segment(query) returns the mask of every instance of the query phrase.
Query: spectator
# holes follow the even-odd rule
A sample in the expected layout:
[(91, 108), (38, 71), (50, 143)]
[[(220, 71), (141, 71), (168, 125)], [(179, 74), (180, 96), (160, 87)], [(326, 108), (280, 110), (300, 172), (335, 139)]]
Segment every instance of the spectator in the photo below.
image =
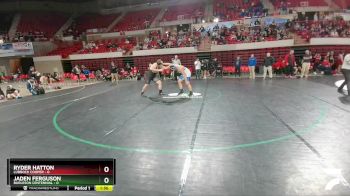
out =
[(237, 56), (237, 57), (234, 63), (235, 71), (235, 75), (237, 78), (237, 74), (239, 78), (241, 75), (241, 71), (242, 61), (240, 56)]
[(34, 78), (32, 79), (36, 78), (36, 72), (34, 66), (30, 66), (28, 73), (28, 77), (30, 78)]
[(337, 72), (340, 73), (341, 73), (341, 68), (343, 64), (344, 56), (344, 52), (340, 52), (338, 56), (337, 63)]
[(87, 78), (89, 78), (90, 73), (91, 73), (89, 69), (87, 68), (85, 68), (87, 67), (83, 65), (81, 66), (82, 72), (85, 76)]
[[(22, 75), (22, 72), (20, 68), (18, 68), (14, 76), (15, 76), (15, 78), (19, 78)], [(15, 75), (16, 75), (16, 76)]]
[(178, 55), (175, 55), (173, 60), (172, 61), (173, 64), (182, 65), (181, 62), (181, 61), (178, 57)]
[(105, 81), (111, 81), (111, 72), (109, 70), (102, 68), (102, 72), (103, 78)]
[(301, 77), (299, 78), (303, 78), (305, 75), (305, 78), (308, 78), (308, 76), (310, 68), (312, 57), (311, 53), (308, 49), (307, 51), (306, 49), (305, 54), (303, 57), (302, 64)]
[(200, 79), (201, 77), (201, 63), (198, 57), (194, 63), (196, 74), (196, 79)]
[(334, 51), (330, 51), (329, 56), (329, 61), (333, 71), (334, 70), (337, 68), (335, 68), (335, 64)]
[[(178, 65), (182, 65), (181, 62), (182, 61), (178, 58), (178, 54), (177, 56), (176, 54), (172, 60), (172, 63)], [(171, 74), (171, 79), (172, 77), (175, 81), (176, 78), (175, 75), (175, 71), (172, 71)]]
[(208, 75), (209, 65), (209, 60), (207, 59), (203, 59), (202, 64), (203, 78), (203, 79), (207, 79), (207, 77), (209, 74)]
[(343, 62), (343, 64), (341, 70), (343, 74), (345, 79), (341, 86), (338, 88), (338, 92), (342, 93), (343, 91), (344, 86), (347, 85), (348, 92), (347, 101), (350, 101), (350, 54), (347, 54), (344, 59)]
[(37, 82), (43, 85), (48, 85), (50, 81), (49, 80), (49, 79), (46, 74), (40, 75), (42, 74), (38, 73), (39, 80), (36, 80), (40, 82)]
[(0, 100), (4, 100), (5, 99), (5, 95), (1, 88), (0, 89)]
[(251, 54), (250, 58), (248, 59), (248, 63), (250, 74), (249, 78), (251, 79), (255, 79), (255, 68), (257, 64), (257, 60), (254, 55), (255, 54)]
[(96, 79), (98, 80), (102, 80), (103, 78), (103, 77), (102, 73), (100, 69), (99, 68), (96, 72)]
[(290, 52), (286, 55), (284, 60), (285, 60), (286, 65), (285, 72), (285, 77), (288, 78), (294, 78), (294, 70), (296, 66), (296, 63), (294, 54), (294, 50), (290, 50)]
[(267, 71), (269, 72), (269, 77), (271, 80), (273, 76), (272, 71), (272, 66), (275, 62), (274, 56), (273, 58), (270, 53), (267, 53), (265, 58), (264, 61), (263, 79), (267, 78), (266, 77)]
[(115, 66), (114, 62), (110, 63), (112, 64), (111, 71), (111, 79), (112, 83), (114, 83), (118, 84), (119, 80), (118, 72), (118, 68)]
[(51, 78), (56, 82), (59, 82), (60, 81), (60, 77), (58, 73), (56, 72), (55, 71)]
[(280, 57), (277, 61), (273, 66), (273, 71), (278, 74), (282, 74), (283, 73), (283, 69), (285, 69), (285, 62), (283, 57)]
[(314, 64), (313, 68), (314, 74), (318, 73), (316, 72), (319, 68), (321, 64), (321, 60), (322, 58), (320, 54), (318, 53), (316, 53), (314, 57)]
[(137, 75), (138, 70), (136, 66), (133, 66), (131, 69), (130, 75), (132, 79), (134, 79), (138, 76)]
[(216, 78), (219, 74), (222, 78), (223, 75), (222, 68), (221, 64), (217, 61), (217, 58), (214, 58), (211, 63), (212, 70), (212, 74), (214, 74)]
[(36, 85), (36, 83), (34, 79), (29, 79), (27, 82), (27, 88), (29, 92), (33, 95), (38, 95), (38, 93), (35, 87)]
[(12, 85), (8, 85), (7, 88), (6, 92), (6, 96), (8, 100), (13, 99), (18, 99), (22, 98), (20, 94), (20, 91), (17, 89), (13, 88), (13, 86)]
[(78, 65), (75, 65), (73, 69), (72, 68), (72, 73), (77, 76), (78, 80), (80, 80), (80, 77), (81, 71)]
[(328, 59), (326, 58), (325, 58), (322, 63), (319, 69), (320, 69), (321, 73), (322, 74), (327, 75), (331, 75), (332, 71), (331, 65)]
[(4, 72), (0, 71), (0, 85), (4, 79), (5, 81), (5, 76)]
[(132, 71), (131, 70), (131, 66), (128, 62), (125, 67), (125, 70), (128, 72)]

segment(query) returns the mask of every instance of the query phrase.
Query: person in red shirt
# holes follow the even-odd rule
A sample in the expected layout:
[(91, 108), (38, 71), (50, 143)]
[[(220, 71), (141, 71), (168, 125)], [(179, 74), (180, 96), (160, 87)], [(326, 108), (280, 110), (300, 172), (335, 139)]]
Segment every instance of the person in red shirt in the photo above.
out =
[(325, 74), (326, 75), (331, 75), (332, 71), (331, 66), (331, 64), (328, 59), (324, 59), (320, 67), (321, 73)]
[(131, 69), (131, 73), (130, 74), (132, 78), (136, 78), (138, 70), (136, 66), (133, 66)]
[(281, 57), (276, 61), (278, 62), (274, 63), (273, 68), (274, 72), (278, 73), (276, 74), (280, 74), (282, 73), (284, 68), (285, 68), (285, 63), (283, 59), (283, 57)]

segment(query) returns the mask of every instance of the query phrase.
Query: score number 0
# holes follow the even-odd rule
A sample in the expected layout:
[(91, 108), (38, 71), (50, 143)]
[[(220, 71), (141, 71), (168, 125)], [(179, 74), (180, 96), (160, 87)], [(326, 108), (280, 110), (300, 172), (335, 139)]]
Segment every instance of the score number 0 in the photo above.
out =
[[(105, 166), (103, 170), (105, 173), (108, 173), (110, 170), (108, 166)], [(107, 177), (104, 178), (104, 183), (107, 184), (109, 183), (109, 178)]]

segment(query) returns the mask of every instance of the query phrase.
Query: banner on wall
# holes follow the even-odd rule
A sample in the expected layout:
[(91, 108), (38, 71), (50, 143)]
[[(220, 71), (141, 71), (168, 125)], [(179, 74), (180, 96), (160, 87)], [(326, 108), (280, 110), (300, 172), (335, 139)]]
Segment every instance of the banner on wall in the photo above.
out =
[(8, 43), (0, 44), (0, 57), (8, 57), (23, 56), (34, 55), (34, 53), (33, 44), (30, 42), (18, 42), (14, 43)]
[(265, 25), (269, 25), (273, 23), (273, 22), (277, 25), (282, 25), (284, 24), (289, 20), (284, 18), (270, 17), (266, 17), (265, 19), (264, 17), (264, 21)]
[(17, 43), (12, 43), (14, 49), (19, 51), (28, 50), (33, 50), (33, 46), (32, 42), (15, 42)]
[(206, 29), (206, 30), (210, 29), (211, 31), (215, 26), (219, 26), (220, 28), (224, 26), (228, 27), (229, 28), (230, 28), (235, 25), (235, 22), (237, 21), (229, 21), (225, 22), (211, 23), (195, 24), (191, 25), (196, 29), (198, 30), (199, 29), (202, 27)]

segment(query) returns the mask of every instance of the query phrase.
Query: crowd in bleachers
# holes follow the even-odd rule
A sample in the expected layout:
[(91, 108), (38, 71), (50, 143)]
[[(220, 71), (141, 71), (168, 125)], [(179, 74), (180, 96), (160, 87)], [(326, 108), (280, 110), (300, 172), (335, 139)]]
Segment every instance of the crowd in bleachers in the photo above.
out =
[(136, 44), (136, 40), (135, 39), (131, 37), (126, 37), (128, 38), (124, 38), (107, 40), (91, 41), (85, 45), (83, 49), (78, 52), (80, 54), (98, 53), (111, 52), (121, 52), (124, 54), (131, 52)]
[(152, 31), (142, 40), (141, 41), (136, 48), (138, 50), (156, 49), (171, 48), (193, 47), (197, 47), (200, 43), (200, 36), (197, 34), (193, 34), (189, 31), (185, 32), (184, 31), (174, 32), (166, 32), (163, 34), (159, 31)]
[(246, 17), (253, 17), (262, 16), (267, 14), (267, 10), (264, 9), (263, 5), (260, 0), (215, 0), (214, 3), (214, 16), (220, 18), (220, 21), (228, 21), (235, 20)]
[(203, 37), (208, 36), (212, 39), (212, 44), (219, 45), (242, 43), (269, 41), (282, 40), (291, 38), (289, 30), (285, 25), (277, 25), (273, 23), (269, 25), (262, 25), (259, 20), (255, 20), (253, 24), (245, 26), (243, 25), (229, 27), (223, 26), (219, 27), (219, 24), (212, 29), (205, 29), (203, 26), (198, 29), (194, 28), (192, 32), (182, 32), (184, 31), (176, 32), (167, 32), (163, 34), (159, 31), (153, 31), (148, 34), (138, 45), (136, 49), (140, 50), (155, 49), (170, 48), (193, 47), (199, 46), (200, 43)]
[(49, 39), (43, 31), (37, 31), (31, 32), (33, 31), (29, 31), (25, 32), (16, 32), (14, 37), (12, 41), (17, 42), (30, 41), (28, 42), (41, 41), (48, 41)]
[[(233, 26), (229, 28), (225, 26), (219, 27), (218, 25), (213, 28), (209, 33), (212, 39), (212, 43), (216, 45), (234, 44), (239, 43), (247, 43), (254, 42), (271, 41), (289, 39), (291, 38), (290, 34), (289, 29), (282, 25), (277, 25), (273, 22), (272, 24), (268, 25), (261, 24), (259, 20), (255, 20), (254, 23), (249, 26), (247, 25)], [(198, 30), (201, 32), (204, 30), (202, 28)]]
[(336, 3), (341, 9), (350, 9), (350, 1), (344, 0), (333, 0), (335, 4)]
[(350, 37), (350, 21), (345, 21), (343, 18), (339, 17), (335, 17), (333, 18), (322, 18), (319, 20), (312, 20), (296, 21), (292, 22), (294, 23), (293, 27), (296, 32), (300, 35), (302, 35), (304, 39), (309, 39), (313, 37)]

